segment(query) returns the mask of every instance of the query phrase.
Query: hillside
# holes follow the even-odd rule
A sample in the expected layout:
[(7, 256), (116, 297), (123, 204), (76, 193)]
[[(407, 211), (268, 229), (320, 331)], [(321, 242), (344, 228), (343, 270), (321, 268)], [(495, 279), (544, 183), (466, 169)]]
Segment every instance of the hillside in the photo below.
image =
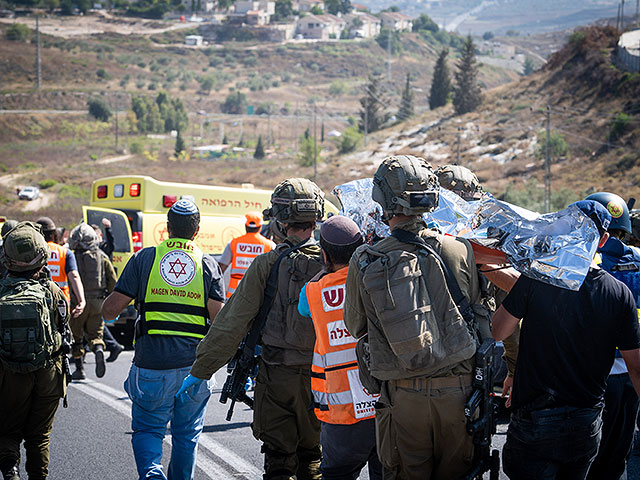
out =
[(544, 68), (511, 84), (496, 88), (487, 93), (483, 106), (475, 112), (458, 117), (453, 116), (450, 106), (429, 113), (396, 129), (378, 132), (370, 147), (340, 159), (336, 171), (347, 169), (351, 177), (372, 175), (381, 159), (391, 153), (404, 153), (424, 156), (436, 165), (456, 161), (459, 141), (459, 163), (473, 169), (490, 192), (524, 206), (541, 210), (543, 197), (545, 126), (547, 105), (549, 109), (552, 138), (566, 145), (566, 151), (552, 157), (552, 208), (559, 209), (593, 191), (611, 190), (625, 197), (640, 198), (640, 75), (622, 72), (611, 63), (612, 55), (619, 33), (610, 27), (591, 27), (572, 34), (567, 45), (553, 56)]
[[(42, 34), (42, 91), (34, 91), (34, 42), (0, 40), (0, 108), (0, 201), (3, 216), (31, 218), (45, 211), (56, 216), (61, 224), (70, 225), (78, 219), (81, 205), (87, 202), (90, 183), (101, 176), (129, 173), (146, 173), (161, 179), (197, 183), (236, 184), (249, 181), (269, 189), (286, 175), (312, 175), (313, 167), (299, 165), (300, 138), (305, 130), (315, 128), (319, 141), (319, 183), (330, 190), (335, 184), (326, 162), (337, 150), (328, 133), (334, 130), (342, 132), (357, 118), (368, 75), (386, 75), (387, 53), (375, 40), (279, 44), (256, 42), (231, 42), (192, 49), (181, 44), (190, 30), (170, 31), (171, 22), (145, 22), (140, 28), (155, 29), (160, 33), (130, 36), (112, 31), (93, 35), (75, 35), (89, 17), (65, 19), (50, 18), (46, 21), (57, 36)], [(188, 148), (219, 143), (225, 138), (237, 150), (225, 159), (214, 162), (191, 154), (190, 160), (176, 163), (173, 158), (175, 139), (168, 135), (148, 136), (131, 131), (131, 98), (144, 95), (154, 100), (161, 90), (183, 101), (190, 116), (189, 131), (183, 132)], [(391, 62), (391, 82), (383, 81), (383, 95), (392, 115), (397, 109), (407, 73), (414, 79), (416, 111), (425, 112), (435, 56), (440, 49), (449, 45), (455, 62), (455, 48), (461, 38), (443, 33), (436, 37), (410, 33), (401, 34)], [(101, 123), (86, 115), (87, 101), (95, 97), (104, 99), (119, 115), (118, 145), (116, 149), (115, 122)], [(221, 105), (228, 95), (243, 92), (258, 115), (221, 115)], [(488, 89), (518, 78), (518, 73), (483, 65), (480, 81)], [(33, 204), (16, 200), (15, 190), (18, 186), (48, 184), (41, 200)], [(259, 135), (267, 139), (267, 159), (257, 162), (251, 157)], [(91, 29), (100, 24), (109, 20), (91, 18)], [(134, 22), (119, 20), (127, 29)], [(28, 113), (6, 112), (27, 109)]]

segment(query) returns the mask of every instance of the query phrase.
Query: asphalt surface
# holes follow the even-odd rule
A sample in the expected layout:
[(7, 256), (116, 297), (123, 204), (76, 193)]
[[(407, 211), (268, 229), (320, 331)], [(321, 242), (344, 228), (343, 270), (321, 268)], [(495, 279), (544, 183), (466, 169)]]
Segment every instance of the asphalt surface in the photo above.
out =
[[(87, 355), (87, 381), (71, 383), (68, 395), (69, 408), (65, 409), (60, 406), (55, 419), (51, 445), (50, 480), (95, 477), (105, 480), (135, 479), (137, 475), (131, 445), (130, 402), (123, 388), (133, 353), (128, 351), (122, 353), (116, 363), (107, 364), (106, 376), (99, 380), (95, 377), (93, 355)], [(218, 386), (214, 391), (207, 409), (204, 432), (200, 440), (198, 455), (198, 467), (195, 478), (199, 480), (212, 479), (261, 479), (263, 458), (260, 452), (260, 443), (253, 438), (250, 427), (252, 412), (243, 405), (236, 405), (232, 421), (227, 422), (225, 418), (228, 406), (218, 403), (220, 388), (227, 374), (222, 369), (216, 375)], [(501, 450), (506, 436), (506, 419), (498, 425), (498, 432), (493, 439), (493, 447)], [(630, 463), (629, 479), (640, 479), (640, 456), (633, 456)], [(165, 438), (163, 464), (168, 466), (170, 451), (170, 436)], [(368, 479), (368, 473), (364, 470), (361, 479)], [(501, 471), (500, 479), (508, 479)], [(22, 477), (27, 478), (23, 469)]]

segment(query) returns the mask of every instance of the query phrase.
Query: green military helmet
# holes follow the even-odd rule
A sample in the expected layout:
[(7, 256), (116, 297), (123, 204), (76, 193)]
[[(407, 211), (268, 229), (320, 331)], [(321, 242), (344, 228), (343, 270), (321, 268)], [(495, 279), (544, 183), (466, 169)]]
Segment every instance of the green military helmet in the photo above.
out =
[(2, 226), (0, 233), (0, 235), (3, 239), (9, 232), (9, 231), (13, 229), (18, 223), (16, 220), (7, 220)]
[(597, 192), (586, 197), (586, 200), (593, 200), (603, 205), (612, 217), (608, 230), (621, 230), (629, 234), (633, 233), (629, 211), (625, 201), (619, 196), (615, 194), (607, 192)]
[(442, 165), (436, 171), (440, 186), (455, 193), (466, 200), (471, 200), (479, 198), (483, 192), (482, 186), (477, 177), (472, 171), (465, 167), (458, 165)]
[(274, 218), (283, 223), (296, 223), (315, 222), (321, 220), (324, 215), (324, 194), (320, 188), (313, 182), (307, 179), (301, 178), (291, 178), (280, 183), (274, 190), (271, 196), (271, 207), (263, 211), (264, 219), (267, 220)]
[(69, 236), (69, 247), (73, 250), (83, 251), (90, 250), (95, 247), (98, 247), (99, 241), (96, 231), (90, 226), (85, 223), (82, 223), (74, 227)]
[(34, 270), (38, 269), (47, 264), (49, 253), (49, 248), (41, 232), (40, 226), (31, 222), (21, 222), (10, 231), (4, 239), (3, 246), (2, 259), (5, 266), (8, 270), (18, 272)]
[(387, 218), (395, 214), (401, 214), (411, 216), (419, 215), (432, 211), (437, 207), (439, 199), (439, 184), (438, 179), (430, 164), (425, 159), (408, 155), (390, 156), (382, 162), (374, 176), (372, 198), (381, 205)]

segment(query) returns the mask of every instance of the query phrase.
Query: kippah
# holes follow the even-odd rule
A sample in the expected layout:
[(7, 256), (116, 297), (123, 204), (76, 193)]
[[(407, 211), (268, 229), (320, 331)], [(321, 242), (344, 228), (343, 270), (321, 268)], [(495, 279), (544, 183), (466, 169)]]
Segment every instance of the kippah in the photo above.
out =
[(181, 199), (174, 204), (169, 210), (175, 214), (186, 216), (193, 215), (199, 213), (197, 206), (190, 200), (186, 199)]
[(342, 215), (334, 215), (323, 223), (320, 230), (320, 237), (330, 244), (340, 246), (344, 246), (353, 244), (362, 239), (362, 236), (358, 226), (354, 221), (347, 217)]

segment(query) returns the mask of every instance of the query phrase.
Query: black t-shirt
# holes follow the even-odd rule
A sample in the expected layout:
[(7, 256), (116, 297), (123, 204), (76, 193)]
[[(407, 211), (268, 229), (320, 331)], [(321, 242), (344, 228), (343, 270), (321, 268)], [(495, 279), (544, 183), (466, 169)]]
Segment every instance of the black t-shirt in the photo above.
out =
[(514, 379), (512, 404), (515, 409), (530, 405), (546, 395), (553, 395), (553, 404), (579, 407), (593, 407), (602, 405), (607, 377), (613, 363), (616, 346), (621, 350), (630, 350), (640, 348), (640, 331), (635, 302), (629, 289), (604, 270), (591, 268), (579, 291), (572, 291), (521, 276), (503, 303), (503, 307), (513, 316), (522, 319), (518, 357)]

